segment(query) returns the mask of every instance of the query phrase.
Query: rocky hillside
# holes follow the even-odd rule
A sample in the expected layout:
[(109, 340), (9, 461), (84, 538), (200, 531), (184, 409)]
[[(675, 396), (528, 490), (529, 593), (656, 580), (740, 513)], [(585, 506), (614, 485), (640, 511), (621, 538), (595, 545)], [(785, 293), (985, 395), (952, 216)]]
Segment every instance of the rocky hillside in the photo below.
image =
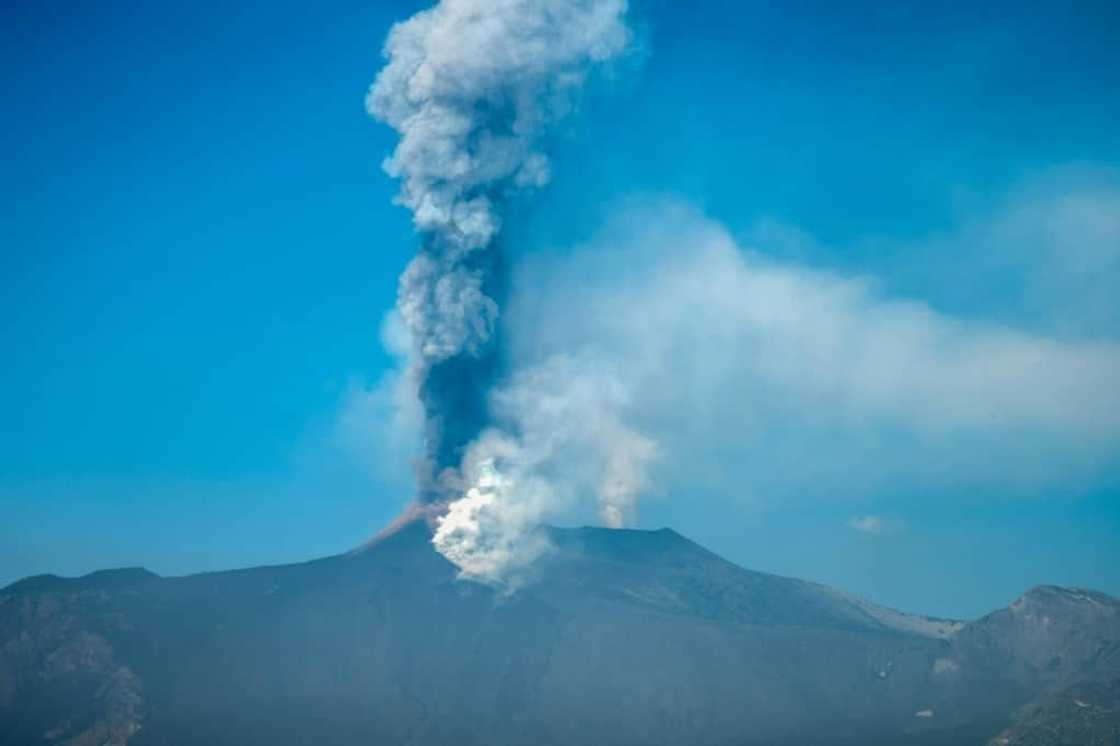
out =
[(103, 572), (77, 579), (34, 577), (0, 590), (0, 745), (352, 744), (357, 742), (415, 744), (870, 744), (1103, 743), (1115, 729), (1120, 673), (1116, 600), (1096, 592), (1035, 588), (1010, 607), (972, 623), (923, 618), (885, 609), (820, 585), (743, 570), (668, 530), (647, 532), (598, 529), (549, 530), (555, 550), (540, 566), (537, 579), (513, 595), (457, 579), (453, 567), (432, 550), (425, 524), (415, 522), (355, 553), (294, 565), (163, 579), (140, 569)]

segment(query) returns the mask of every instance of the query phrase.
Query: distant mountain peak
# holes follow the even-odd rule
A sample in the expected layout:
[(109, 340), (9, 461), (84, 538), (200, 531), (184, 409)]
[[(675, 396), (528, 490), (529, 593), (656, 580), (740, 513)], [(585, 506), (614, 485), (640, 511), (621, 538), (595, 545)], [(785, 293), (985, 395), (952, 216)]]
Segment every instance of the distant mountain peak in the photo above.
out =
[(121, 568), (98, 570), (79, 577), (66, 577), (53, 574), (45, 574), (27, 577), (0, 589), (0, 593), (6, 593), (53, 590), (58, 591), (72, 588), (99, 589), (116, 588), (161, 578), (158, 574), (141, 567), (126, 567)]
[(1114, 598), (1106, 594), (1093, 590), (1076, 587), (1066, 587), (1054, 585), (1039, 585), (1030, 589), (1016, 600), (1009, 608), (1014, 611), (1032, 605), (1065, 604), (1117, 607), (1119, 602)]

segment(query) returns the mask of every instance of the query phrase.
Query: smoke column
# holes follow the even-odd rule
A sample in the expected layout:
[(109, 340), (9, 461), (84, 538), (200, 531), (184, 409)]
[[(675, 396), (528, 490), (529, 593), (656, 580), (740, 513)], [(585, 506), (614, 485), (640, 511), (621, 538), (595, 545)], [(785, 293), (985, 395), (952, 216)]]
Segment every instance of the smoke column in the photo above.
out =
[(399, 132), (400, 142), (383, 167), (402, 182), (398, 201), (410, 209), (424, 244), (400, 278), (397, 309), (412, 339), (410, 374), (424, 410), (424, 457), (418, 469), (418, 499), (427, 503), (454, 501), (464, 488), (460, 470), (468, 447), (487, 427), (489, 393), (501, 371), (502, 355), (496, 327), (505, 291), (505, 265), (500, 236), (503, 205), (513, 193), (543, 186), (550, 178), (550, 159), (538, 148), (549, 124), (566, 114), (591, 68), (623, 53), (630, 37), (625, 22), (626, 0), (446, 0), (394, 26), (383, 49), (387, 62), (368, 92), (367, 111)]
[(387, 61), (366, 99), (369, 112), (398, 131), (401, 141), (383, 166), (402, 183), (398, 201), (410, 209), (423, 246), (400, 278), (397, 311), (412, 340), (408, 374), (424, 412), (424, 455), (417, 471), (419, 500), (439, 516), (433, 544), (468, 577), (512, 588), (527, 576), (531, 564), (548, 546), (537, 526), (586, 495), (597, 495), (602, 522), (622, 526), (633, 514), (637, 491), (646, 483), (645, 468), (657, 453), (654, 443), (627, 428), (617, 413), (627, 394), (596, 366), (562, 355), (527, 370), (507, 370), (498, 324), (506, 294), (508, 257), (501, 246), (502, 212), (511, 195), (547, 184), (551, 165), (540, 144), (550, 125), (569, 112), (590, 71), (624, 52), (631, 38), (625, 22), (626, 0), (445, 0), (392, 28), (384, 50)]

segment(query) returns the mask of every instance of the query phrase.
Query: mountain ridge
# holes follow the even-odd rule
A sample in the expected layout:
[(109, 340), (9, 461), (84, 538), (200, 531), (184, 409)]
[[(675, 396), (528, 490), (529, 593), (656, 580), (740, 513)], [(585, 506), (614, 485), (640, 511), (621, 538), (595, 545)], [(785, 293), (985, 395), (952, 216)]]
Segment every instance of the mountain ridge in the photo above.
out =
[(672, 530), (544, 529), (555, 548), (540, 561), (534, 580), (514, 594), (458, 578), (457, 569), (433, 549), (427, 524), (414, 520), (352, 552), (296, 563), (164, 578), (136, 567), (71, 578), (36, 576), (0, 589), (0, 744), (241, 744), (350, 743), (361, 739), (399, 743), (572, 743), (594, 738), (598, 743), (939, 744), (1018, 742), (1074, 717), (1090, 735), (1113, 727), (1110, 699), (1120, 678), (1120, 601), (1095, 591), (1038, 586), (1008, 607), (972, 621), (938, 620), (888, 609), (822, 585), (743, 569)]

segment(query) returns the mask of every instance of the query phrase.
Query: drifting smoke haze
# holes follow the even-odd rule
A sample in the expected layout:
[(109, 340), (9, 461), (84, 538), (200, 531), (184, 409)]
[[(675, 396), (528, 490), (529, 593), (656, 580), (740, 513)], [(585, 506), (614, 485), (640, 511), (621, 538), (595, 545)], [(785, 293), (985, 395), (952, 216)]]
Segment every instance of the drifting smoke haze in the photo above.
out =
[[(546, 185), (552, 166), (539, 144), (549, 125), (567, 113), (591, 69), (623, 53), (629, 40), (625, 0), (446, 0), (392, 28), (384, 52), (388, 62), (372, 86), (366, 103), (370, 113), (399, 132), (400, 142), (384, 168), (401, 182), (400, 202), (412, 211), (414, 223), (423, 236), (423, 247), (401, 276), (397, 312), (411, 340), (407, 377), (422, 405), (425, 450), (417, 469), (419, 500), (448, 505), (435, 536), (436, 547), (472, 577), (508, 581), (506, 569), (526, 564), (539, 554), (541, 540), (532, 538), (532, 528), (562, 497), (543, 473), (567, 427), (544, 436), (539, 425), (559, 425), (575, 414), (568, 405), (576, 396), (558, 395), (559, 409), (502, 416), (503, 402), (546, 373), (520, 378), (497, 401), (498, 418), (491, 422), (491, 388), (502, 375), (503, 349), (496, 335), (505, 292), (507, 261), (501, 246), (502, 206), (513, 193)], [(632, 509), (641, 463), (652, 448), (636, 435), (625, 434), (627, 442), (640, 444), (637, 455), (606, 456), (600, 485), (604, 520), (617, 526)], [(622, 425), (607, 418), (597, 425), (604, 432), (624, 432)]]
[(657, 442), (660, 456), (651, 468), (656, 493), (695, 501), (705, 494), (758, 503), (845, 499), (918, 485), (943, 492), (958, 489), (1011, 496), (1087, 483), (1109, 468), (1120, 444), (1120, 346), (1111, 338), (1079, 339), (945, 314), (923, 303), (889, 296), (871, 280), (769, 258), (738, 242), (726, 228), (679, 199), (654, 198), (621, 205), (600, 235), (572, 251), (526, 257), (519, 268), (507, 320), (511, 366), (531, 368), (562, 353), (579, 362), (588, 376), (610, 370), (609, 383), (625, 392), (613, 412)]

